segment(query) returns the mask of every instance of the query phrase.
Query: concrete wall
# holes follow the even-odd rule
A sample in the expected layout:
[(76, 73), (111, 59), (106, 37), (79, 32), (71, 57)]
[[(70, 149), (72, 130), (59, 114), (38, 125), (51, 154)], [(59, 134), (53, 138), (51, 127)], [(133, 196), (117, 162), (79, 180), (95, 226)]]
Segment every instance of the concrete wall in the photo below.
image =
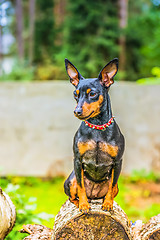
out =
[[(73, 88), (69, 81), (37, 83), (0, 83), (0, 175), (22, 175), (47, 176), (66, 175), (70, 172), (73, 166), (72, 143), (74, 134), (81, 122), (73, 116), (73, 111), (75, 104), (72, 96)], [(142, 86), (131, 83), (116, 83), (110, 88), (110, 93), (112, 104), (113, 113), (126, 139), (126, 147), (123, 165), (123, 171), (128, 174), (134, 170), (143, 168), (149, 170), (160, 171), (160, 85), (154, 86)]]

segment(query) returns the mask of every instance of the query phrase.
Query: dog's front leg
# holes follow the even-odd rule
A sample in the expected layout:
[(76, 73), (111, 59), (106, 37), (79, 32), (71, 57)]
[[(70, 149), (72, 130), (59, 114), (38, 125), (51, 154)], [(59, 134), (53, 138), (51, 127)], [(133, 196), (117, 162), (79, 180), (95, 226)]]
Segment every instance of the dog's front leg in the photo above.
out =
[(104, 199), (103, 205), (102, 206), (102, 210), (107, 211), (112, 210), (113, 208), (113, 198), (114, 200), (113, 191), (113, 186), (114, 172), (114, 168), (112, 168), (111, 178), (110, 178), (109, 182), (108, 191)]
[(104, 211), (108, 211), (113, 209), (113, 201), (116, 196), (118, 193), (118, 185), (117, 183), (121, 169), (122, 165), (122, 160), (119, 161), (119, 162), (115, 164), (113, 168), (112, 167), (111, 177), (109, 181), (109, 184), (108, 191), (104, 199), (103, 206), (102, 204), (102, 208)]
[(86, 195), (86, 191), (84, 185), (84, 171), (82, 167), (82, 165), (78, 159), (76, 159), (74, 163), (75, 171), (77, 182), (77, 186), (79, 201), (79, 210), (85, 214), (87, 214), (89, 212), (90, 206), (88, 202), (87, 196)]

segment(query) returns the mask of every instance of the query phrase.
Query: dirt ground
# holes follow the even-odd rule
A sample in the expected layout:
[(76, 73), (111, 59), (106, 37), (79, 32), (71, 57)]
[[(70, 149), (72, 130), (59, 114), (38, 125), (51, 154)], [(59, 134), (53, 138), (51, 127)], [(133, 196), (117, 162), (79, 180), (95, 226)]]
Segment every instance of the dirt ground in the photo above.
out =
[[(160, 182), (148, 181), (139, 181), (135, 182), (128, 182), (124, 184), (125, 188), (121, 197), (121, 202), (119, 202), (121, 207), (123, 208), (131, 221), (133, 222), (137, 220), (141, 220), (145, 223), (146, 222), (152, 217), (159, 214), (160, 212)], [(125, 202), (124, 203), (124, 204), (121, 203)]]
[(160, 204), (160, 183), (150, 182), (139, 182), (135, 184), (129, 184), (130, 190), (131, 188), (133, 193), (134, 194), (128, 195), (129, 200), (131, 200), (132, 199), (135, 205), (140, 208), (144, 208), (152, 204)]

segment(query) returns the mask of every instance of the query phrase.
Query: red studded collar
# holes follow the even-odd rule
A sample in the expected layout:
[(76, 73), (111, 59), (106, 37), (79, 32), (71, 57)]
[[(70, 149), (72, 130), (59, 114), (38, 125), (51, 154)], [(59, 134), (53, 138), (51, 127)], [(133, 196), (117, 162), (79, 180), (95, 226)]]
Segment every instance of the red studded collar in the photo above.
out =
[(113, 117), (108, 121), (109, 122), (102, 125), (96, 125), (92, 124), (85, 120), (84, 123), (85, 121), (86, 126), (91, 127), (89, 128), (100, 130), (105, 131), (107, 127), (108, 127), (113, 123), (114, 119), (114, 117)]

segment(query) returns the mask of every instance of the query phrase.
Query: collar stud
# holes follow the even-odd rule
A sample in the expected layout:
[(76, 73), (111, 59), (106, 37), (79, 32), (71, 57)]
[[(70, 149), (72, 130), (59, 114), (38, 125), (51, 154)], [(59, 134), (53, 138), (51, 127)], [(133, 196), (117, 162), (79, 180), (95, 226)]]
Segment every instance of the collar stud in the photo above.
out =
[(107, 127), (109, 127), (114, 121), (114, 117), (113, 117), (108, 121), (109, 122), (102, 125), (96, 125), (92, 124), (85, 120), (84, 123), (85, 121), (85, 125), (93, 129), (95, 129), (105, 131)]

